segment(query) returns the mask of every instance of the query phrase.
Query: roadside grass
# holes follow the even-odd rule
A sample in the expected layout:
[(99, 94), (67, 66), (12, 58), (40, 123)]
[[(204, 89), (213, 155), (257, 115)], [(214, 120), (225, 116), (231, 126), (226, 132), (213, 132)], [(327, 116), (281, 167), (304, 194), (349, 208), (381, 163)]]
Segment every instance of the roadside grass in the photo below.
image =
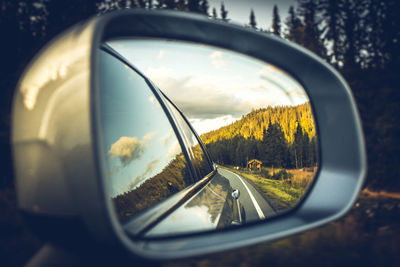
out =
[(316, 174), (317, 168), (311, 170), (295, 169), (291, 169), (285, 170), (288, 172), (292, 174), (293, 174), (292, 183), (293, 185), (297, 187), (301, 187), (305, 189), (306, 190), (313, 180)]
[(277, 212), (281, 212), (294, 207), (300, 200), (305, 193), (309, 185), (312, 181), (315, 175), (315, 171), (306, 171), (298, 169), (292, 170), (285, 170), (289, 173), (293, 175), (290, 179), (279, 179), (281, 180), (270, 179), (263, 176), (263, 172), (274, 173), (281, 171), (282, 169), (263, 168), (261, 173), (250, 172), (246, 170), (237, 170), (230, 166), (222, 166), (242, 176), (253, 183), (263, 194)]

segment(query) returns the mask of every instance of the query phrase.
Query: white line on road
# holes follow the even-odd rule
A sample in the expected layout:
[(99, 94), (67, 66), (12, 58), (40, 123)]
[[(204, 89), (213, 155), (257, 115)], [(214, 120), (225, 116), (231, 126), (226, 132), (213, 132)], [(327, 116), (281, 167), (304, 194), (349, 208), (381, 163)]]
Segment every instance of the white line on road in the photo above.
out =
[(245, 187), (250, 197), (257, 212), (260, 219), (265, 219), (265, 216), (257, 202), (253, 195), (249, 189), (240, 176), (235, 173), (231, 172), (232, 174), (236, 175), (243, 184)]

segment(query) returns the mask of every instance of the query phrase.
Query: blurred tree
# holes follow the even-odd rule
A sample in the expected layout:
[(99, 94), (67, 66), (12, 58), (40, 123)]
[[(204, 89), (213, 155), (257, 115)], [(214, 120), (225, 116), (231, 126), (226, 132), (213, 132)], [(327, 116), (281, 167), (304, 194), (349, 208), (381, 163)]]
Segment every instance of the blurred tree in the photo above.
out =
[(400, 42), (400, 1), (391, 0), (393, 1), (384, 1), (385, 5), (385, 15), (382, 14), (383, 18), (381, 35), (387, 38), (382, 38), (386, 44), (384, 50), (388, 57), (387, 67), (394, 71), (400, 69), (400, 48), (399, 50)]
[(201, 1), (199, 0), (188, 0), (187, 5), (187, 7), (189, 12), (202, 13), (201, 6), (200, 7)]
[(286, 20), (286, 27), (287, 27), (286, 31), (285, 38), (291, 41), (302, 45), (303, 44), (304, 34), (304, 26), (303, 24), (297, 15), (296, 11), (294, 10), (293, 6), (290, 6), (289, 11), (289, 15)]
[(279, 14), (278, 8), (277, 5), (274, 5), (273, 11), (272, 28), (272, 32), (277, 36), (281, 37), (281, 20)]
[(254, 12), (252, 8), (250, 14), (250, 19), (249, 24), (252, 28), (256, 29), (256, 25), (257, 25)]
[(143, 8), (147, 8), (148, 2), (150, 1), (142, 0), (135, 0), (134, 2), (133, 0), (133, 6), (132, 3), (130, 7), (132, 8), (133, 7)]
[(320, 4), (322, 9), (321, 15), (325, 24), (322, 30), (322, 37), (325, 45), (331, 45), (332, 49), (328, 56), (330, 63), (339, 68), (339, 62), (343, 62), (344, 47), (343, 30), (343, 26), (344, 20), (342, 10), (344, 4), (342, 0), (321, 0)]
[(351, 72), (358, 71), (360, 67), (360, 52), (363, 47), (363, 33), (364, 31), (362, 27), (363, 23), (362, 17), (361, 17), (364, 12), (366, 2), (362, 0), (348, 0), (342, 8), (343, 14), (343, 27), (345, 40), (344, 43), (344, 47), (343, 64), (346, 71)]
[(118, 6), (119, 9), (127, 8), (130, 7), (132, 1), (128, 0), (117, 0), (116, 2)]
[(187, 11), (187, 4), (185, 0), (178, 0), (177, 6), (177, 10), (183, 11)]
[(217, 12), (215, 6), (212, 10), (212, 17), (215, 19), (217, 19), (218, 15), (217, 17)]
[(209, 5), (208, 0), (202, 0), (200, 5), (200, 9), (203, 14), (208, 15), (208, 13)]
[[(62, 31), (71, 26), (79, 22), (87, 19), (97, 13), (97, 7), (100, 2), (100, 5), (102, 1), (87, 1), (73, 0), (65, 1), (51, 0), (47, 0), (46, 5), (47, 14), (46, 25), (46, 39), (49, 40)], [(115, 2), (116, 6), (117, 4), (119, 3)]]
[(226, 21), (230, 20), (227, 18), (228, 11), (226, 10), (223, 2), (221, 2), (221, 8), (220, 6), (221, 16), (222, 20)]
[(175, 0), (158, 0), (158, 8), (172, 9), (171, 10), (177, 9), (178, 5), (178, 2)]
[(326, 58), (326, 49), (322, 41), (321, 36), (321, 31), (319, 28), (319, 24), (320, 22), (317, 16), (318, 10), (319, 12), (318, 0), (298, 0), (298, 8), (299, 14), (303, 17), (304, 31), (304, 36), (302, 45), (316, 54), (323, 58)]

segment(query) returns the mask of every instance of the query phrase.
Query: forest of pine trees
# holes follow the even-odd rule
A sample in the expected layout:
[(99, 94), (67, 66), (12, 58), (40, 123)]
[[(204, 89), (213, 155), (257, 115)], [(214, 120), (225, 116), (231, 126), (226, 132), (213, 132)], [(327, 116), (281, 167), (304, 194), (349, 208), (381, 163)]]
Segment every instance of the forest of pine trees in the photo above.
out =
[(260, 159), (265, 167), (286, 168), (294, 168), (313, 167), (317, 162), (317, 142), (315, 125), (309, 103), (296, 106), (271, 107), (255, 110), (229, 125), (202, 135), (201, 138), (205, 144), (213, 160), (219, 164), (224, 165), (232, 165), (246, 167), (247, 162), (252, 159)]

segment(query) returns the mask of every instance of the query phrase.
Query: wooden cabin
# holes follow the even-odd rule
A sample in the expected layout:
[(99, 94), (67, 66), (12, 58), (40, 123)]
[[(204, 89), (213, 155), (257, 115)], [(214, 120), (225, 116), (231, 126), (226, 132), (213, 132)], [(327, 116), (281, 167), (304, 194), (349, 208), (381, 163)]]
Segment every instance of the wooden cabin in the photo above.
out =
[(247, 168), (250, 170), (254, 170), (261, 171), (261, 168), (262, 162), (256, 159), (253, 159), (247, 162)]

